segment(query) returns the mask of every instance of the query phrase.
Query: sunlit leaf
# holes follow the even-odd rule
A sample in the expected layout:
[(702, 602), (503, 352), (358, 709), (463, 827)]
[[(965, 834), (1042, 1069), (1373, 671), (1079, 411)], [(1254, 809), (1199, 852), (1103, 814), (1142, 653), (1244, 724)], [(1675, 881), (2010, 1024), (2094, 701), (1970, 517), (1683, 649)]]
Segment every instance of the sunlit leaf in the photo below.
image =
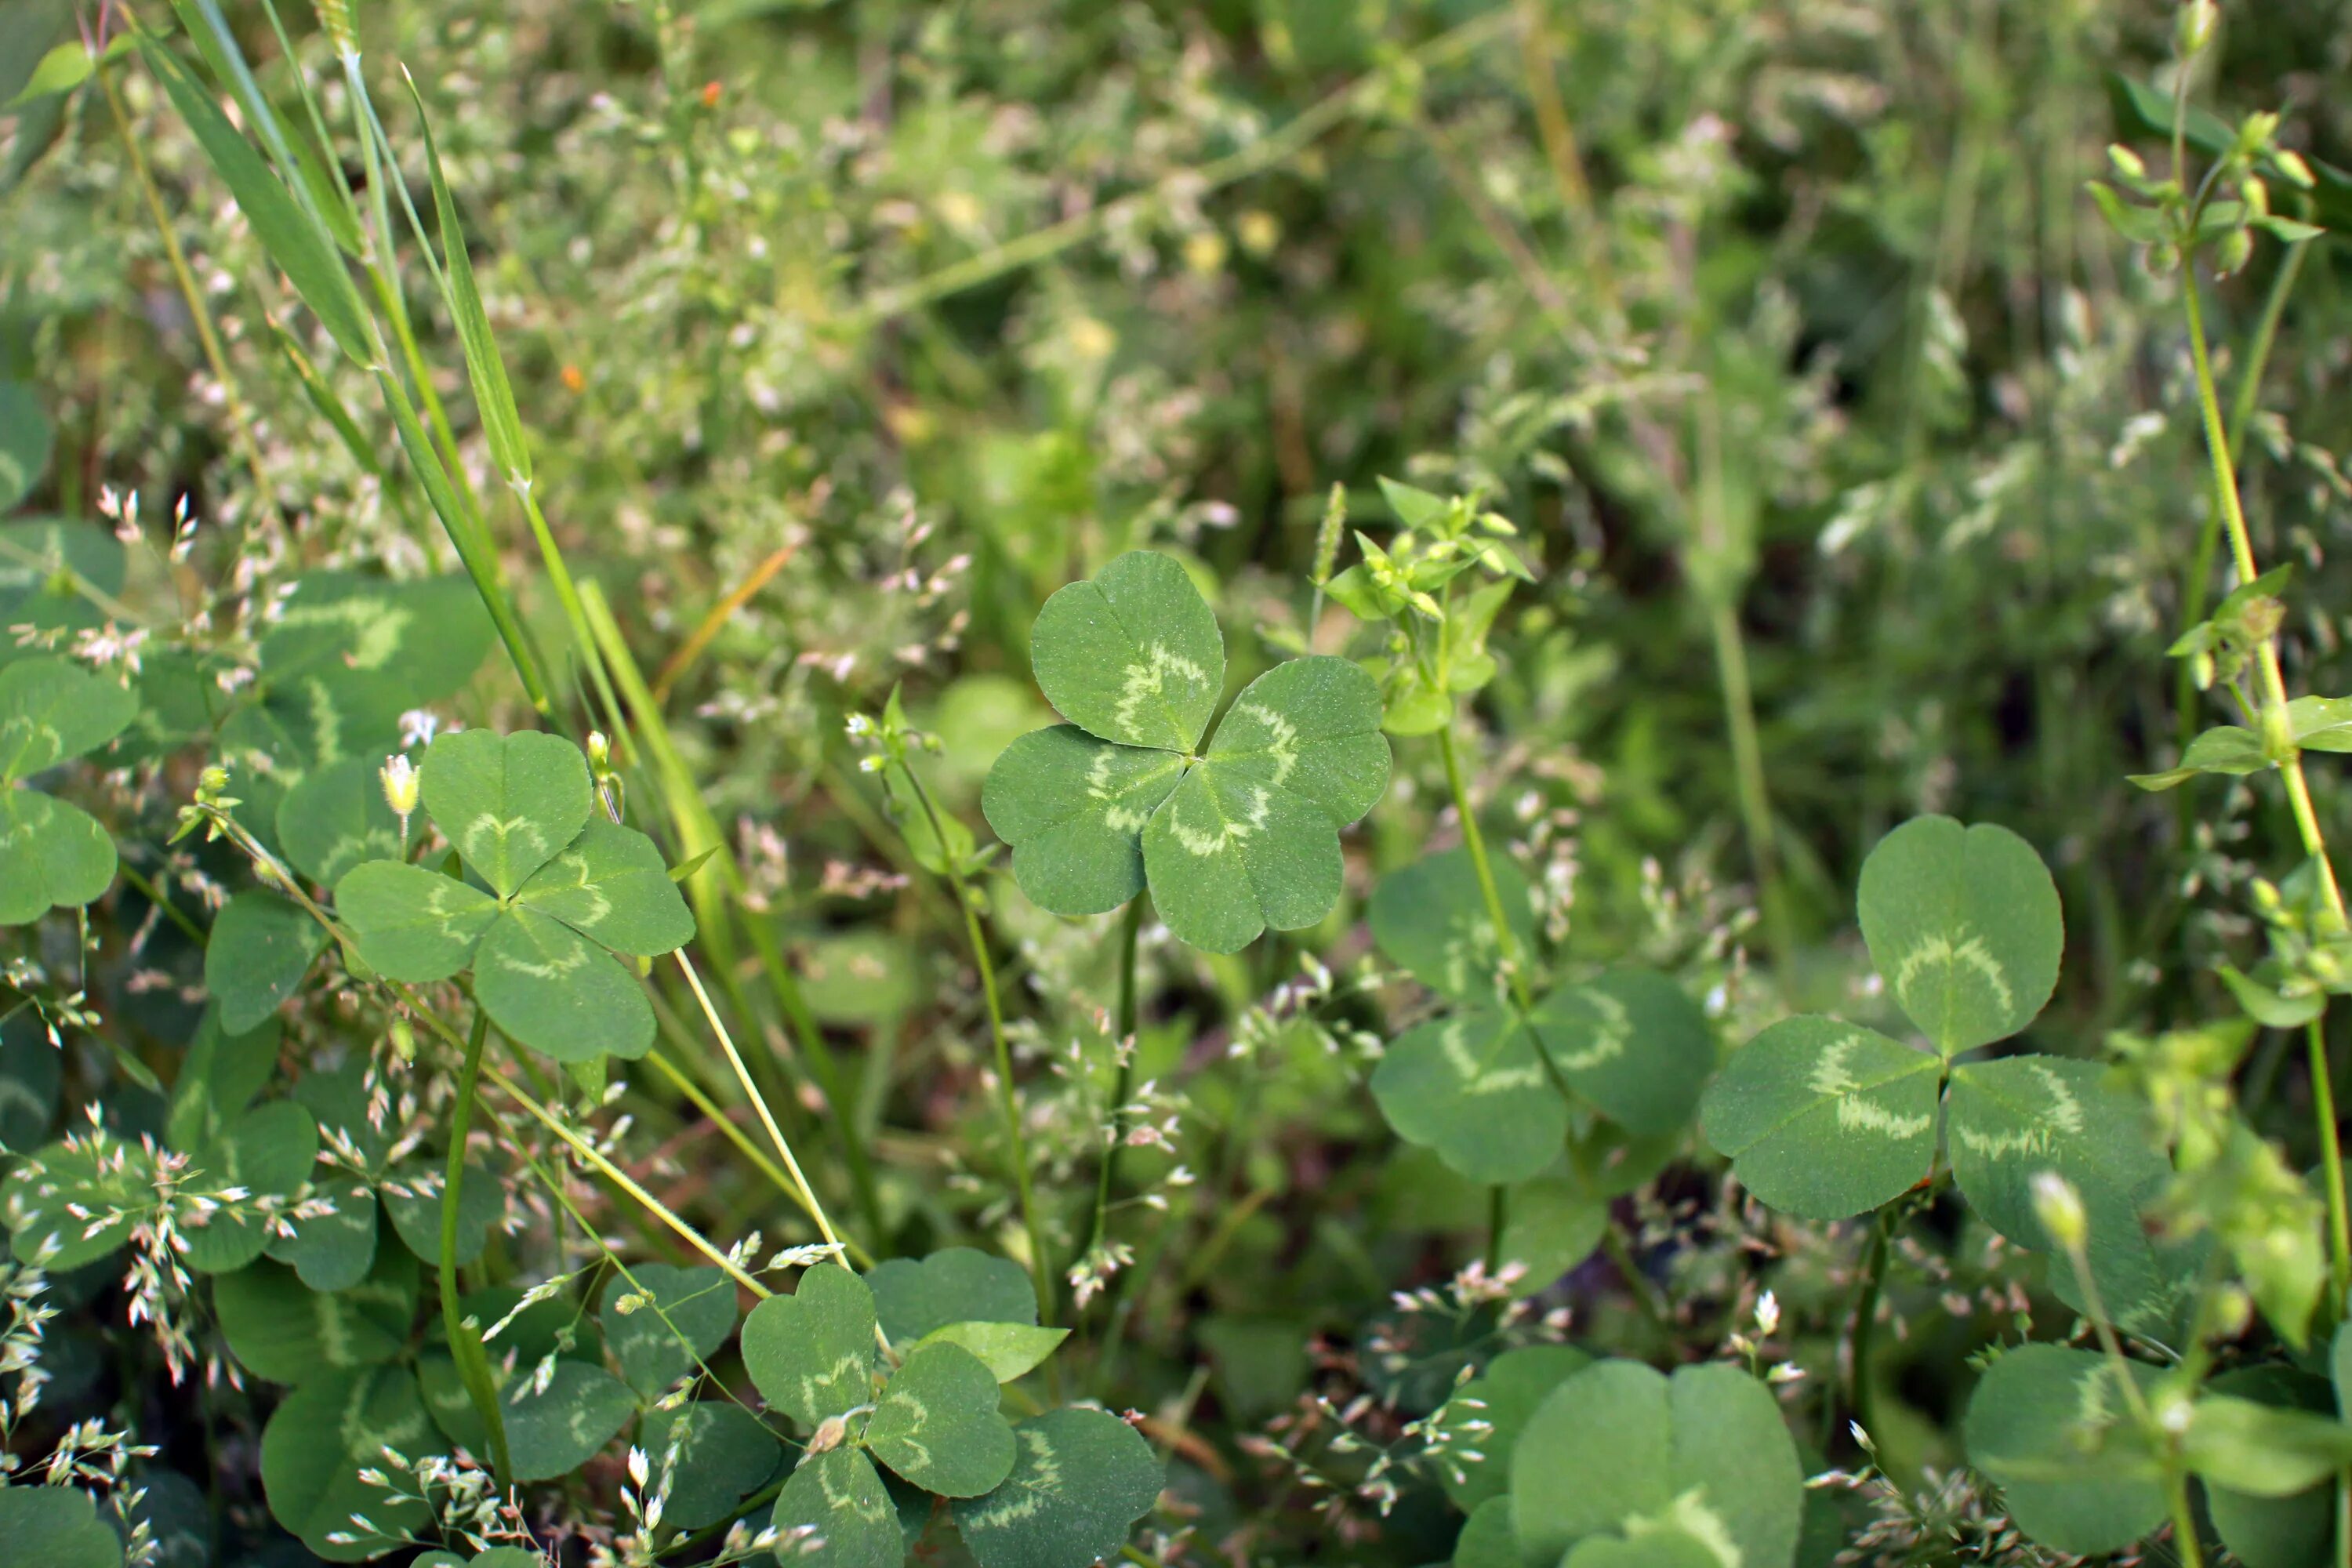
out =
[(695, 924), (657, 847), (646, 834), (600, 819), (591, 822), (580, 835), (529, 879), (515, 895), (517, 905), (553, 917), (604, 947), (632, 955), (649, 956), (669, 952), (691, 940)]
[(504, 735), (481, 729), (441, 734), (428, 748), (421, 769), (422, 802), (434, 822), (472, 868), (502, 897), (513, 895), (531, 875), (570, 845), (587, 821), (592, 807), (592, 788), (584, 756), (571, 742), (545, 732), (526, 731)]
[(1112, 561), (1091, 580), (1065, 585), (1041, 607), (1032, 635), (1032, 662), (1038, 684), (1052, 705), (1068, 721), (1105, 741), (1182, 753), (1195, 746), (1222, 693), (1224, 668), (1223, 639), (1213, 615), (1181, 565), (1168, 555), (1134, 551)]
[(1039, 1314), (1034, 1285), (1027, 1270), (1009, 1259), (968, 1247), (951, 1247), (934, 1252), (921, 1259), (894, 1258), (882, 1262), (864, 1278), (875, 1300), (879, 1325), (894, 1345), (911, 1344), (948, 1324), (969, 1321), (1036, 1324)]
[[(794, 1294), (764, 1300), (745, 1318), (741, 1339), (743, 1361), (755, 1384), (766, 1401), (808, 1429), (869, 1401), (877, 1347), (874, 1296), (863, 1281), (838, 1264), (824, 1264), (803, 1271)], [(995, 1384), (990, 1380), (990, 1398), (993, 1401)]]
[(781, 1561), (810, 1563), (813, 1568), (901, 1568), (907, 1554), (896, 1510), (872, 1462), (857, 1448), (837, 1447), (803, 1458), (779, 1494), (771, 1522), (779, 1532), (778, 1555)]
[(454, 878), (392, 859), (362, 862), (345, 874), (335, 889), (336, 913), (352, 931), (362, 958), (376, 971), (394, 980), (420, 984), (445, 978), (467, 965), (483, 935), (501, 916), (497, 902), (479, 889)]
[(522, 906), (508, 910), (489, 927), (476, 954), (475, 983), (477, 999), (507, 1036), (561, 1061), (583, 1061), (604, 1054), (633, 1059), (642, 1057), (653, 1043), (656, 1023), (640, 984), (614, 958), (561, 922)]

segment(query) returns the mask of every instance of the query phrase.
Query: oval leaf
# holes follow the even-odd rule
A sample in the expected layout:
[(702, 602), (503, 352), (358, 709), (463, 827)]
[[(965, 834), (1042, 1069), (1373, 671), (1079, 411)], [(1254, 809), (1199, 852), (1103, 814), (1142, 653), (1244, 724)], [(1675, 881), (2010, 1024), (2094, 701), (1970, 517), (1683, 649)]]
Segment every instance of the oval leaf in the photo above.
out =
[(1090, 581), (1067, 584), (1046, 600), (1031, 634), (1034, 673), (1047, 700), (1070, 721), (1105, 741), (1181, 752), (1192, 752), (1222, 695), (1224, 669), (1223, 643), (1214, 617), (1182, 566), (1168, 555), (1135, 551), (1114, 559)]
[(1371, 1077), (1371, 1090), (1390, 1125), (1406, 1141), (1433, 1148), (1448, 1166), (1476, 1181), (1501, 1184), (1524, 1181), (1542, 1173), (1561, 1152), (1568, 1126), (1568, 1107), (1549, 1079), (1533, 1031), (1514, 1013), (1476, 1006), (1411, 1029), (1390, 1045)]
[(1010, 1475), (985, 1496), (956, 1502), (954, 1511), (960, 1534), (981, 1568), (1063, 1568), (1119, 1558), (1135, 1521), (1152, 1509), (1165, 1482), (1163, 1468), (1147, 1442), (1123, 1420), (1102, 1410), (1070, 1408), (1047, 1412), (1013, 1429), (1018, 1451)]

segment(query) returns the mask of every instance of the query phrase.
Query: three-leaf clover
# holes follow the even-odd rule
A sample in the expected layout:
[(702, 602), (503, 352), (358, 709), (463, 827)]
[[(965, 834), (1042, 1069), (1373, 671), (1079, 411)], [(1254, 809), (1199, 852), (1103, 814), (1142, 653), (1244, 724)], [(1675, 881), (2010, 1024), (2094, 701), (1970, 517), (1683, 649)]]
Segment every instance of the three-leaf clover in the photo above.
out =
[(80, 808), (24, 785), (29, 777), (104, 744), (122, 731), (137, 711), (136, 697), (119, 683), (58, 658), (19, 659), (0, 669), (0, 926), (26, 923), (50, 909), (83, 906), (102, 894), (113, 879), (117, 853), (105, 828)]
[(393, 979), (415, 983), (442, 980), (472, 964), (476, 1000), (508, 1036), (562, 1061), (584, 1063), (604, 1055), (640, 1058), (653, 1042), (656, 1019), (638, 983), (613, 954), (649, 957), (674, 951), (693, 936), (694, 923), (654, 843), (643, 834), (593, 816), (593, 791), (585, 757), (571, 742), (540, 732), (469, 731), (443, 735), (426, 750), (420, 778), (423, 807), (483, 886), (397, 860), (365, 861), (344, 874), (336, 889), (337, 907), (366, 963)]
[[(1391, 1127), (1407, 1142), (1433, 1148), (1450, 1167), (1476, 1181), (1508, 1184), (1539, 1176), (1561, 1155), (1574, 1107), (1563, 1089), (1630, 1134), (1664, 1135), (1685, 1128), (1716, 1055), (1704, 1015), (1677, 984), (1653, 972), (1622, 968), (1539, 994), (1524, 1009), (1502, 988), (1500, 965), (1506, 946), (1488, 914), (1468, 853), (1456, 849), (1425, 858), (1385, 879), (1371, 900), (1370, 920), (1375, 941), (1386, 955), (1433, 990), (1457, 1002), (1456, 1009), (1411, 1028), (1389, 1045), (1371, 1078), (1371, 1091)], [(1525, 879), (1507, 862), (1490, 867), (1516, 952), (1527, 952), (1533, 927)]]
[[(2064, 936), (2057, 891), (2032, 847), (2006, 828), (1927, 816), (1907, 822), (1883, 839), (1865, 861), (1857, 901), (1864, 938), (1891, 996), (1933, 1046), (1926, 1052), (1872, 1029), (1827, 1016), (1796, 1016), (1769, 1026), (1733, 1057), (1701, 1106), (1705, 1132), (1750, 1192), (1768, 1205), (1808, 1219), (1839, 1220), (1890, 1202), (1930, 1175), (1943, 1131), (1958, 1188), (1993, 1229), (2025, 1247), (2051, 1247), (2031, 1196), (2033, 1177), (2054, 1171), (2080, 1189), (2090, 1216), (2090, 1269), (2118, 1323), (2144, 1329), (2166, 1322), (2185, 1284), (2178, 1263), (2142, 1229), (2139, 1211), (2171, 1169), (2147, 1129), (2144, 1107), (2111, 1085), (2098, 1064), (2033, 1054), (1952, 1065), (1955, 1057), (2015, 1035), (2040, 1013), (2054, 988)], [(2058, 1268), (2052, 1282), (2063, 1299), (2076, 1300), (2072, 1269)]]
[(1118, 557), (1090, 581), (1065, 585), (1042, 608), (1033, 632), (1033, 665), (1039, 688), (1067, 721), (1020, 738), (995, 763), (983, 787), (982, 812), (1012, 849), (1015, 880), (1038, 905), (1064, 916), (1104, 913), (1149, 887), (1160, 915), (1181, 940), (1213, 952), (1236, 952), (1266, 929), (1293, 930), (1319, 921), (1338, 901), (1343, 871), (1338, 833), (1370, 810), (1387, 787), (1390, 760), (1377, 685), (1351, 661), (1318, 655), (1280, 663), (1242, 691), (1204, 751), (1200, 745), (1224, 684), (1224, 648), (1213, 615), (1182, 567), (1171, 557), (1140, 551)]
[(923, 1489), (950, 1497), (976, 1497), (992, 1490), (1013, 1468), (1017, 1450), (1012, 1427), (1000, 1415), (997, 1379), (976, 1355), (956, 1343), (936, 1340), (916, 1344), (879, 1386), (877, 1299), (864, 1280), (836, 1263), (808, 1268), (794, 1294), (764, 1300), (746, 1319), (741, 1336), (743, 1361), (763, 1398), (813, 1433), (806, 1457), (779, 1494), (773, 1520), (780, 1531), (821, 1534), (844, 1562), (895, 1563), (904, 1554), (895, 1511), (875, 1466), (876, 1460)]

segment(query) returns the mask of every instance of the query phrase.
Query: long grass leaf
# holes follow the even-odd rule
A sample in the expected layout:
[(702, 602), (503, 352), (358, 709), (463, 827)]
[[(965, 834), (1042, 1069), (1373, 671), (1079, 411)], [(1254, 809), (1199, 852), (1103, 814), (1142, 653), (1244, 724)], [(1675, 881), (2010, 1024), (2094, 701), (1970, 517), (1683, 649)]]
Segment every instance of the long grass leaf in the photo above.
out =
[[(446, 299), (458, 332), (478, 410), (494, 460), (509, 482), (528, 485), (531, 478), (530, 457), (511, 386), (471, 268), (462, 226), (420, 93), (412, 78), (407, 82), (418, 112), (444, 257), (443, 279)], [(593, 647), (583, 651), (593, 658)]]
[(346, 354), (364, 366), (376, 360), (364, 308), (330, 234), (289, 192), (177, 57), (150, 39), (141, 39), (142, 53), (237, 202), (267, 253)]

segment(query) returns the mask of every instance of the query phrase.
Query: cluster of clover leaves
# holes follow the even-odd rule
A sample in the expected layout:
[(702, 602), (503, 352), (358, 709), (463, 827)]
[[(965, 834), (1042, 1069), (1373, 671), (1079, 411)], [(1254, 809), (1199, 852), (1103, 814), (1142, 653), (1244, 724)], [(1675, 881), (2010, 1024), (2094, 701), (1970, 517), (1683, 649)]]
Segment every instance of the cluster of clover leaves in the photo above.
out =
[(1671, 1376), (1626, 1358), (1594, 1361), (1570, 1345), (1537, 1345), (1504, 1352), (1459, 1389), (1436, 1418), (1444, 1429), (1459, 1428), (1458, 1459), (1443, 1479), (1450, 1498), (1468, 1514), (1451, 1559), (1455, 1568), (1520, 1568), (1538, 1563), (1567, 1568), (1791, 1568), (1804, 1513), (1804, 1471), (1777, 1402), (1765, 1385), (1741, 1368), (1722, 1363), (1678, 1368)]
[[(1998, 1352), (1970, 1401), (1963, 1433), (1970, 1462), (1999, 1486), (2017, 1526), (2043, 1546), (2083, 1556), (2121, 1551), (2165, 1523), (2172, 1486), (2200, 1478), (2208, 1517), (2239, 1560), (2258, 1568), (2318, 1568), (2331, 1558), (2334, 1474), (2352, 1459), (2352, 1436), (2326, 1381), (2287, 1361), (2241, 1366), (2206, 1383), (2176, 1354), (2206, 1327), (2194, 1320), (2211, 1237), (2170, 1234), (2159, 1218), (2173, 1167), (2143, 1102), (2116, 1086), (2100, 1063), (2033, 1054), (1957, 1060), (2019, 1033), (2042, 1011), (2055, 986), (2064, 938), (2058, 894), (2040, 858), (2008, 829), (1928, 816), (1902, 825), (1872, 851), (1856, 898), (1862, 932), (1889, 997), (1926, 1038), (1925, 1049), (1841, 1018), (1800, 1016), (1769, 1026), (1734, 1055), (1702, 1102), (1703, 1129), (1748, 1190), (1769, 1206), (1806, 1219), (1839, 1220), (1932, 1192), (1943, 1163), (1976, 1216), (2014, 1245), (2054, 1255), (2049, 1284), (2077, 1312), (2163, 1352), (2168, 1366), (2048, 1343)], [(2304, 1309), (2273, 1313), (2282, 1334), (2300, 1343)], [(2352, 1341), (2337, 1337), (2336, 1380), (2352, 1377)], [(2079, 1203), (2052, 1208), (2048, 1178), (2055, 1176)]]
[(121, 682), (56, 657), (20, 659), (0, 668), (0, 925), (26, 923), (56, 907), (79, 907), (100, 896), (114, 878), (117, 862), (114, 844), (104, 827), (80, 807), (25, 785), (31, 777), (112, 741), (136, 716), (136, 698)]
[[(1885, 989), (1929, 1049), (1838, 1018), (1803, 1015), (1770, 1026), (1734, 1054), (1702, 1104), (1704, 1131), (1749, 1192), (1772, 1209), (1824, 1222), (1876, 1210), (1928, 1182), (1941, 1153), (1969, 1205), (1997, 1233), (2027, 1249), (2053, 1249), (2032, 1200), (2033, 1179), (2053, 1172), (2075, 1184), (2088, 1213), (2090, 1276), (2117, 1327), (2164, 1336), (2193, 1284), (2199, 1255), (2152, 1238), (2140, 1217), (2171, 1173), (2143, 1103), (2113, 1083), (2101, 1063), (2035, 1054), (1955, 1061), (2020, 1033), (2042, 1009), (2055, 987), (2064, 940), (2058, 894), (2046, 868), (2030, 846), (2006, 828), (1927, 816), (1903, 824), (1872, 849), (1856, 895), (1861, 931)], [(2078, 1311), (2087, 1307), (2063, 1258), (2051, 1271), (2053, 1288)]]
[(1066, 721), (1019, 738), (995, 762), (983, 786), (982, 813), (1012, 851), (1014, 879), (1030, 899), (1054, 913), (1074, 916), (1108, 912), (1149, 888), (1159, 916), (1180, 940), (1212, 952), (1235, 952), (1267, 929), (1297, 930), (1323, 920), (1339, 899), (1343, 865), (1338, 833), (1367, 813), (1385, 791), (1391, 763), (1378, 685), (1348, 659), (1313, 655), (1278, 663), (1240, 692), (1205, 748), (1201, 743), (1224, 688), (1225, 649), (1214, 616), (1181, 564), (1164, 554), (1135, 551), (1114, 559), (1091, 580), (1065, 585), (1042, 606), (1032, 635), (1035, 682)]
[(334, 887), (336, 910), (363, 965), (388, 978), (411, 984), (441, 981), (470, 969), (475, 1001), (508, 1037), (565, 1063), (587, 1064), (607, 1056), (634, 1060), (651, 1047), (656, 1023), (638, 979), (615, 955), (647, 958), (675, 951), (693, 936), (694, 921), (657, 847), (644, 834), (610, 820), (598, 810), (586, 757), (572, 741), (541, 732), (466, 731), (439, 735), (427, 748), (418, 772), (422, 806), (454, 850), (437, 868), (394, 858), (363, 859), (342, 871)]
[[(1382, 879), (1369, 906), (1370, 931), (1382, 953), (1449, 1005), (1440, 1015), (1413, 1026), (1388, 1045), (1371, 1079), (1371, 1091), (1392, 1129), (1406, 1141), (1433, 1149), (1448, 1167), (1474, 1180), (1500, 1185), (1528, 1183), (1559, 1170), (1557, 1181), (1596, 1179), (1593, 1160), (1605, 1153), (1624, 1163), (1635, 1185), (1671, 1152), (1675, 1137), (1688, 1126), (1716, 1058), (1715, 1045), (1702, 1012), (1674, 982), (1652, 972), (1624, 967), (1547, 990), (1523, 1005), (1505, 982), (1501, 944), (1466, 848), (1422, 858)], [(1517, 954), (1532, 951), (1534, 934), (1528, 885), (1508, 860), (1489, 867)], [(1595, 1113), (1608, 1124), (1606, 1134), (1591, 1125)]]

